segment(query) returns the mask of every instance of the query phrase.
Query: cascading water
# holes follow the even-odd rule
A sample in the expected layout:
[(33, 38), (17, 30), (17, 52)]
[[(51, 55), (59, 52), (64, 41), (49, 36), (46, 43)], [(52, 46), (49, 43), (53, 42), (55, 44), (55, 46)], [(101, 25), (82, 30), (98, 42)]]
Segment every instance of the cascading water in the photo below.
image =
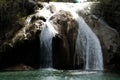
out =
[[(61, 10), (69, 11), (75, 19), (78, 24), (78, 34), (76, 39), (75, 52), (73, 58), (74, 56), (74, 64), (80, 65), (82, 61), (84, 64), (85, 71), (86, 70), (103, 70), (103, 63), (102, 52), (101, 48), (100, 43), (97, 37), (90, 28), (85, 22), (83, 18), (80, 15), (79, 17), (77, 11), (76, 6), (72, 6), (74, 5), (72, 4), (71, 3), (69, 7), (68, 4), (65, 4), (59, 3), (64, 6), (60, 7), (57, 3), (53, 3), (53, 4), (56, 8), (56, 13)], [(47, 21), (45, 25), (43, 26), (43, 30), (41, 31), (40, 38), (41, 54), (41, 67), (44, 68), (51, 68), (53, 64), (52, 57), (52, 38), (57, 34), (59, 34), (53, 27), (50, 23), (48, 18)], [(82, 10), (81, 8), (80, 11), (81, 10)], [(54, 12), (53, 14), (55, 14)]]
[(103, 70), (103, 61), (101, 48), (100, 43), (97, 37), (85, 22), (83, 18), (79, 16), (76, 20), (77, 20), (78, 26), (78, 33), (77, 37), (76, 44), (75, 54), (79, 56), (78, 58), (83, 59), (85, 65), (84, 66), (85, 70)]
[(56, 33), (57, 35), (57, 32), (52, 26), (49, 22), (45, 22), (47, 23), (45, 24), (42, 31), (40, 35), (40, 39), (41, 53), (41, 61), (40, 59), (41, 63), (41, 67), (44, 68), (52, 68), (53, 63), (52, 58), (52, 39), (55, 35)]

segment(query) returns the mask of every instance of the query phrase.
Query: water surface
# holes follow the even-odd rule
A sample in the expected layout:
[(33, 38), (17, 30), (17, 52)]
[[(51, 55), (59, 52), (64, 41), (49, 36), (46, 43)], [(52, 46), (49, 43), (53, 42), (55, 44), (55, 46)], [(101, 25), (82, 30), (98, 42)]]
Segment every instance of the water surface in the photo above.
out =
[(0, 80), (120, 80), (120, 75), (115, 73), (96, 71), (87, 71), (71, 70), (61, 70), (45, 69), (40, 69), (42, 70), (30, 71), (22, 71), (6, 72), (0, 72)]

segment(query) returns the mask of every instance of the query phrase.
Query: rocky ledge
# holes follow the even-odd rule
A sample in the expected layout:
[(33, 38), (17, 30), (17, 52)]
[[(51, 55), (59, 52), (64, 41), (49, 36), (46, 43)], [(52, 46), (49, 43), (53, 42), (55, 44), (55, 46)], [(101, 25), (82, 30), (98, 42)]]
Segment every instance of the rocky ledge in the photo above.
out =
[[(66, 6), (69, 8), (75, 9), (84, 19), (86, 22), (96, 34), (100, 40), (102, 46), (104, 59), (105, 67), (107, 69), (109, 69), (113, 67), (115, 68), (117, 66), (120, 70), (120, 63), (117, 64), (117, 63), (113, 61), (117, 57), (118, 59), (118, 56), (115, 55), (119, 53), (118, 51), (119, 41), (119, 35), (117, 31), (106, 24), (103, 20), (99, 18), (94, 15), (95, 12), (96, 11), (91, 9), (95, 9), (96, 5), (100, 3), (96, 2), (98, 3), (93, 2), (79, 3), (76, 4), (72, 3), (53, 3), (55, 2), (48, 3), (40, 2), (38, 1), (34, 7), (34, 9), (33, 13), (32, 13), (26, 17), (20, 18), (16, 23), (13, 28), (14, 29), (8, 30), (6, 34), (5, 33), (6, 39), (1, 39), (0, 46), (0, 68), (3, 69), (7, 67), (12, 65), (23, 64), (30, 66), (34, 68), (39, 68), (40, 64), (39, 58), (40, 48), (40, 41), (39, 36), (47, 20), (49, 19), (51, 23), (57, 31), (59, 31), (60, 34), (56, 36), (53, 40), (57, 41), (53, 43), (53, 49), (57, 49), (52, 53), (54, 53), (53, 57), (54, 61), (54, 67), (60, 69), (73, 69), (73, 65), (72, 67), (71, 63), (73, 64), (74, 62), (70, 59), (74, 57), (73, 56), (75, 41), (77, 33), (77, 27), (76, 23), (72, 17), (68, 10), (66, 12)], [(18, 30), (17, 26), (21, 26), (20, 27)], [(81, 5), (81, 7), (78, 7), (78, 5)], [(57, 50), (58, 54), (55, 54)], [(13, 68), (16, 69), (16, 67), (12, 67), (13, 70)], [(19, 69), (22, 70), (24, 70), (24, 68)], [(9, 68), (6, 69), (11, 69), (11, 67)], [(26, 66), (25, 69), (26, 71)], [(61, 59), (62, 57), (62, 61)]]

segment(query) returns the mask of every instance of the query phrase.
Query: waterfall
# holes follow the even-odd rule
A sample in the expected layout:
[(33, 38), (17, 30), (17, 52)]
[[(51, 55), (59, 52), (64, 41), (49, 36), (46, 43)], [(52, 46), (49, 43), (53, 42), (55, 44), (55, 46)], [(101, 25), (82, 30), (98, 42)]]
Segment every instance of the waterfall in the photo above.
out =
[[(76, 20), (78, 24), (78, 33), (76, 42), (75, 55), (80, 56), (76, 58), (80, 58), (78, 60), (84, 59), (83, 60), (85, 65), (84, 66), (85, 70), (103, 70), (103, 63), (102, 52), (101, 48), (100, 43), (97, 37), (85, 22), (83, 18), (79, 16)], [(79, 62), (78, 64), (80, 64)]]
[[(72, 4), (70, 3), (71, 4), (57, 3), (50, 3), (52, 6), (53, 4), (56, 9), (55, 13), (50, 13), (50, 15), (44, 18), (48, 20), (46, 21), (44, 26), (42, 26), (43, 28), (40, 35), (40, 39), (41, 53), (40, 58), (41, 56), (40, 62), (41, 60), (41, 67), (44, 68), (51, 68), (53, 67), (52, 52), (53, 54), (52, 49), (52, 39), (57, 33), (58, 35), (58, 33), (50, 23), (48, 17), (52, 17), (53, 14), (57, 14), (58, 11), (63, 10), (68, 11), (72, 14), (73, 18), (74, 19), (75, 19), (78, 24), (78, 34), (76, 39), (75, 52), (73, 58), (74, 56), (74, 64), (78, 64), (76, 65), (81, 66), (81, 63), (83, 63), (85, 71), (86, 70), (103, 70), (103, 60), (101, 46), (99, 40), (92, 30), (90, 28), (85, 22), (83, 18), (80, 16), (78, 16), (79, 11), (84, 10), (84, 8), (80, 8), (80, 9)], [(40, 11), (39, 15), (46, 16), (46, 14), (42, 14)], [(45, 8), (48, 10), (50, 9)], [(50, 11), (46, 12), (47, 13)], [(82, 7), (82, 4), (81, 5)], [(43, 10), (44, 12), (44, 9)]]
[(42, 30), (40, 35), (40, 39), (41, 53), (40, 58), (41, 58), (40, 62), (41, 60), (41, 67), (44, 68), (52, 68), (53, 63), (52, 58), (52, 39), (55, 35), (56, 33), (57, 35), (57, 32), (49, 22), (45, 22), (47, 23), (43, 26), (43, 30)]

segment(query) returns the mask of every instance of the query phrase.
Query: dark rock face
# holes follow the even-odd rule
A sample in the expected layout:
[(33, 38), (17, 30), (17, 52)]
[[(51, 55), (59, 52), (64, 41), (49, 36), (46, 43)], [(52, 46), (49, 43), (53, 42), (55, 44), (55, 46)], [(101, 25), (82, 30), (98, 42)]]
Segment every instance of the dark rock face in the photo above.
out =
[[(120, 19), (119, 21), (120, 17), (120, 0), (115, 1), (113, 0), (100, 0), (101, 2), (100, 6), (99, 7), (99, 8), (101, 12), (102, 13), (100, 17), (101, 17), (107, 22), (109, 26), (117, 30), (119, 35), (120, 35)], [(120, 70), (120, 63), (119, 62), (120, 58), (118, 57), (120, 57), (119, 52), (120, 54), (120, 47), (119, 49), (120, 44), (119, 40), (114, 41), (117, 42), (118, 47), (115, 48), (118, 49), (114, 52), (112, 52), (113, 48), (112, 46), (111, 49), (107, 52), (105, 57), (107, 57), (104, 59), (107, 59), (107, 63), (106, 66), (107, 64), (107, 69), (113, 70), (111, 69)], [(112, 36), (111, 41), (113, 38)], [(115, 32), (110, 32), (113, 33)]]
[(35, 13), (30, 15), (26, 18), (24, 17), (19, 19), (15, 24), (13, 28), (11, 29), (5, 34), (7, 36), (3, 39), (1, 39), (0, 52), (1, 56), (0, 57), (0, 69), (4, 69), (2, 68), (7, 67), (18, 64), (25, 64), (30, 66), (34, 68), (39, 68), (40, 64), (40, 59), (39, 61), (40, 55), (40, 47), (39, 36), (41, 29), (41, 25), (43, 25), (44, 20), (42, 18), (36, 17), (35, 16), (36, 14)]
[(57, 30), (59, 34), (57, 35), (56, 36), (53, 40), (53, 57), (54, 67), (57, 68), (68, 68), (68, 69), (72, 67), (73, 67), (73, 57), (75, 50), (75, 44), (77, 33), (77, 27), (76, 27), (77, 25), (75, 21), (76, 20), (73, 20), (71, 13), (66, 11), (61, 10), (50, 18), (50, 21), (55, 29)]
[(0, 69), (2, 69), (10, 67), (14, 65), (20, 64), (24, 64), (32, 67), (33, 68), (37, 69), (38, 67), (39, 69), (40, 63), (40, 59), (39, 61), (40, 56), (39, 52), (40, 53), (39, 37), (37, 35), (34, 39), (30, 40), (25, 40), (18, 42), (15, 43), (14, 47), (6, 46), (6, 50), (5, 51), (1, 53), (0, 60), (1, 65), (0, 63)]
[(120, 19), (119, 21), (120, 17), (120, 1), (118, 0), (119, 1), (109, 0), (102, 0), (101, 2), (101, 6), (103, 15), (102, 16), (109, 25), (117, 30), (119, 33), (120, 35)]

